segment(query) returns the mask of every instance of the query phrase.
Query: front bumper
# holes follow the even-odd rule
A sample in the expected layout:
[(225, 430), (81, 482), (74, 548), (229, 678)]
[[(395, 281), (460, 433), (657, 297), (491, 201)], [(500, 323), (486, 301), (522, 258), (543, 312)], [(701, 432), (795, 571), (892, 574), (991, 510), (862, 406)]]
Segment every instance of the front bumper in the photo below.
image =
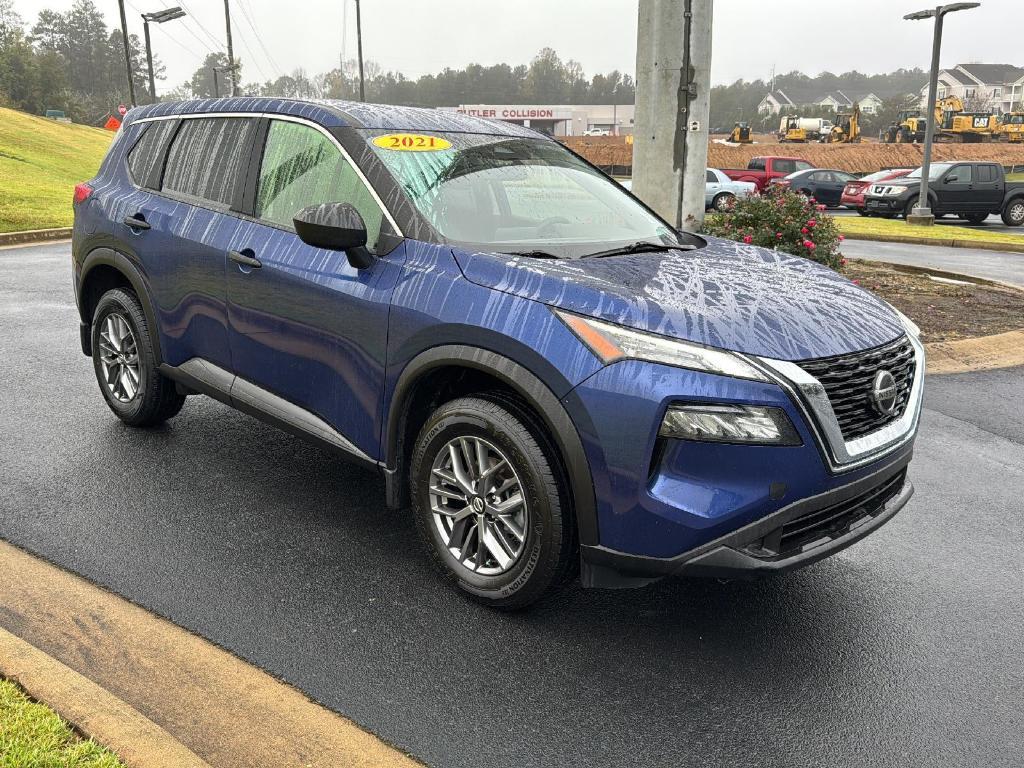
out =
[(898, 213), (903, 211), (905, 206), (905, 201), (900, 197), (865, 197), (864, 206), (865, 210), (870, 212), (885, 213)]
[(855, 543), (884, 525), (910, 500), (914, 489), (906, 475), (913, 450), (908, 447), (870, 473), (849, 484), (796, 502), (681, 555), (665, 558), (639, 556), (598, 546), (584, 547), (582, 577), (585, 586), (610, 588), (640, 585), (671, 575), (745, 579), (797, 569), (827, 557)]

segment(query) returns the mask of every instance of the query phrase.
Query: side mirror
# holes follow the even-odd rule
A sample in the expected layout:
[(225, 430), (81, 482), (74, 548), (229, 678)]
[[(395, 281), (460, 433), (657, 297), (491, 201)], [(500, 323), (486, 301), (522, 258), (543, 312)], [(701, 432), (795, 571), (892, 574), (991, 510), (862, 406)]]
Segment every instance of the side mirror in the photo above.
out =
[(943, 183), (947, 184), (954, 183), (959, 180), (958, 176), (954, 175), (946, 176)]
[(373, 256), (366, 247), (367, 235), (365, 223), (358, 211), (349, 203), (332, 202), (307, 207), (301, 210), (294, 216), (293, 221), (297, 234), (302, 241), (315, 247), (345, 252), (350, 264), (357, 269), (368, 268), (373, 262)]

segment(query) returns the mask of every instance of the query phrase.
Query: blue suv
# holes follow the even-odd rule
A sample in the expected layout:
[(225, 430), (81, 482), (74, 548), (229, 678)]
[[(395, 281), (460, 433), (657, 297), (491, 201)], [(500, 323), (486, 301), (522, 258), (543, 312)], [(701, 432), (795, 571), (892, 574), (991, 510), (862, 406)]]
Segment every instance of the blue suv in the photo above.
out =
[(74, 277), (83, 352), (90, 357), (109, 408), (126, 424), (147, 427), (175, 416), (189, 395), (205, 394), (382, 472), (387, 504), (411, 509), (428, 550), (449, 581), (492, 606), (523, 607), (578, 573), (586, 587), (638, 586), (670, 574), (742, 577), (790, 570), (834, 553), (883, 525), (913, 493), (907, 474), (921, 407), (925, 355), (914, 325), (887, 304), (820, 265), (787, 254), (675, 230), (630, 193), (555, 141), (523, 127), (444, 111), (327, 101), (236, 98), (149, 105), (130, 111), (97, 176), (75, 189)]

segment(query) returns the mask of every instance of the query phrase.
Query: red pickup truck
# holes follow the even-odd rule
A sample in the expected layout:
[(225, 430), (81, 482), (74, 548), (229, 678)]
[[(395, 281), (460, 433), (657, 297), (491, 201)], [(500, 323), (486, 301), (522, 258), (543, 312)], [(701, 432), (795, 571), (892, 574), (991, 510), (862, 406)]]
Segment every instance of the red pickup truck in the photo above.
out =
[(746, 169), (721, 169), (731, 180), (755, 183), (758, 192), (762, 192), (772, 179), (783, 177), (795, 172), (815, 168), (812, 164), (798, 158), (786, 157), (763, 156), (751, 158)]

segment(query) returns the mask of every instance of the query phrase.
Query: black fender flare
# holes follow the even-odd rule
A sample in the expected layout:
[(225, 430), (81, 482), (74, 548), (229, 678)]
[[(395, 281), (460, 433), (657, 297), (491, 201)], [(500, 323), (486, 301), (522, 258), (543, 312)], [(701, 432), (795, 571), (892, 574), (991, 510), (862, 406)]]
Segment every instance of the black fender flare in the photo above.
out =
[(142, 306), (151, 332), (154, 353), (158, 365), (163, 361), (156, 315), (149, 292), (147, 283), (141, 270), (128, 256), (111, 248), (105, 247), (97, 247), (90, 251), (83, 260), (79, 288), (79, 312), (82, 323), (86, 326), (91, 325), (92, 317), (87, 317), (80, 290), (86, 285), (90, 271), (100, 266), (110, 266), (122, 274), (130, 283)]
[(518, 393), (540, 416), (561, 454), (566, 470), (574, 505), (581, 545), (599, 544), (595, 490), (589, 463), (577, 427), (558, 398), (542, 380), (517, 362), (496, 352), (461, 344), (449, 344), (430, 348), (420, 353), (406, 365), (398, 379), (391, 399), (384, 439), (384, 465), (388, 501), (391, 506), (399, 506), (402, 498), (405, 469), (399, 465), (400, 439), (404, 429), (409, 396), (422, 376), (437, 368), (454, 365), (476, 369), (494, 376)]

